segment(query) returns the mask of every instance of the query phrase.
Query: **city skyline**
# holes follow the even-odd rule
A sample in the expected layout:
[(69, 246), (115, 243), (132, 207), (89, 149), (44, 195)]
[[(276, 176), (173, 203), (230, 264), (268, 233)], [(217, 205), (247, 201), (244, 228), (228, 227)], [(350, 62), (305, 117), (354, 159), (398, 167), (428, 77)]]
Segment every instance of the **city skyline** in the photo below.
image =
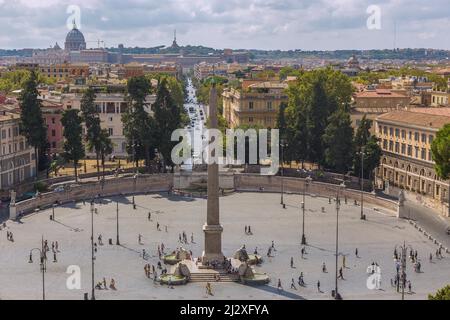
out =
[[(200, 45), (216, 48), (279, 50), (334, 50), (349, 49), (364, 50), (402, 48), (421, 48), (450, 49), (449, 35), (444, 31), (450, 26), (450, 9), (443, 0), (435, 0), (424, 3), (413, 3), (407, 0), (371, 2), (350, 0), (330, 1), (287, 1), (257, 0), (240, 3), (236, 1), (221, 2), (217, 1), (171, 1), (163, 4), (156, 1), (128, 1), (124, 3), (117, 1), (62, 1), (48, 0), (36, 2), (0, 0), (0, 19), (3, 27), (0, 35), (1, 49), (46, 48), (55, 43), (62, 43), (68, 30), (66, 25), (74, 13), (69, 9), (77, 5), (80, 9), (80, 29), (84, 34), (89, 48), (97, 47), (99, 39), (107, 47), (115, 47), (122, 42), (127, 47), (152, 47), (172, 44), (173, 30), (177, 30), (178, 45)], [(373, 14), (371, 7), (376, 6), (380, 9), (380, 28), (369, 29), (366, 22)]]

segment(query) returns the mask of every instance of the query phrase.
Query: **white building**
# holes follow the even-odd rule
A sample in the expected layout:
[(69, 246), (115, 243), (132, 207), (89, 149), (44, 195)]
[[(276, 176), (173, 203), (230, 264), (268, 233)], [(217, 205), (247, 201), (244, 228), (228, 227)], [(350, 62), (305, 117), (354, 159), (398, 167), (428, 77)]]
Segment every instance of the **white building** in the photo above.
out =
[[(116, 157), (127, 157), (126, 146), (126, 140), (123, 131), (122, 114), (126, 112), (128, 105), (124, 94), (120, 93), (97, 93), (95, 103), (99, 112), (102, 128), (108, 130), (111, 139), (114, 145), (114, 150), (112, 154)], [(82, 94), (72, 93), (74, 94), (64, 94), (62, 98), (63, 109), (80, 109)], [(152, 117), (153, 113), (151, 107), (157, 97), (154, 95), (149, 95), (146, 100), (145, 111), (149, 113)], [(90, 157), (96, 156), (94, 154), (86, 151), (86, 155)]]

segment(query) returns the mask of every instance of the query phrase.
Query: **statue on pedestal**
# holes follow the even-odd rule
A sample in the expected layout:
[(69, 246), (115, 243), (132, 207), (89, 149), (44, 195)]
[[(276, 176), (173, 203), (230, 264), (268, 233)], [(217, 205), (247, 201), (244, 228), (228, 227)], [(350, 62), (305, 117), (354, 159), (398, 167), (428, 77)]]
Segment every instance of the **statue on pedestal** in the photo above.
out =
[(13, 190), (11, 190), (10, 193), (10, 206), (15, 206), (16, 200), (16, 192)]

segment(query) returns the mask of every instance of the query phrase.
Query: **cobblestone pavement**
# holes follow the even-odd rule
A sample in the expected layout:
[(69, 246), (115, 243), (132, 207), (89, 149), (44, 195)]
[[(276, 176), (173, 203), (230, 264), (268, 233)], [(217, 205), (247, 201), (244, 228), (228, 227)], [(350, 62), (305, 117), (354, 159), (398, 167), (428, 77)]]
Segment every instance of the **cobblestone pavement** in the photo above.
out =
[[(154, 265), (158, 262), (157, 245), (164, 242), (168, 252), (179, 246), (178, 235), (185, 231), (189, 240), (193, 232), (195, 242), (183, 245), (197, 257), (202, 254), (203, 240), (202, 227), (206, 218), (206, 200), (156, 194), (134, 196), (138, 208), (133, 210), (131, 197), (104, 199), (101, 204), (97, 204), (98, 213), (94, 215), (94, 239), (102, 235), (104, 245), (98, 247), (95, 263), (95, 281), (115, 279), (117, 290), (96, 290), (96, 299), (331, 299), (330, 292), (334, 289), (335, 233), (335, 203), (328, 204), (328, 199), (307, 197), (305, 223), (308, 245), (303, 259), (300, 253), (301, 222), (300, 199), (299, 195), (285, 195), (286, 209), (280, 208), (280, 194), (239, 193), (221, 198), (221, 220), (224, 228), (223, 239), (223, 253), (230, 257), (244, 243), (250, 253), (257, 247), (258, 253), (265, 257), (265, 262), (255, 269), (269, 274), (271, 282), (268, 286), (250, 287), (235, 283), (212, 283), (214, 296), (206, 297), (204, 284), (195, 283), (173, 289), (156, 284), (145, 276), (143, 267), (147, 262)], [(48, 219), (52, 209), (35, 213), (22, 219), (21, 223), (7, 221), (7, 228), (0, 231), (0, 299), (42, 299), (42, 285), (37, 253), (34, 251), (34, 263), (28, 263), (31, 248), (40, 247), (41, 235), (50, 242), (58, 241), (60, 251), (57, 255), (57, 262), (53, 263), (53, 255), (50, 250), (45, 278), (47, 299), (82, 299), (85, 292), (90, 292), (91, 285), (90, 232), (90, 217), (89, 204), (76, 203), (55, 208), (56, 222)], [(389, 211), (366, 208), (367, 222), (359, 219), (359, 209), (350, 199), (347, 205), (342, 201), (340, 215), (339, 267), (346, 256), (346, 266), (343, 270), (344, 280), (338, 280), (339, 290), (344, 299), (401, 299), (400, 295), (391, 287), (390, 280), (395, 274), (395, 264), (393, 260), (394, 247), (405, 242), (416, 250), (422, 265), (422, 273), (416, 273), (412, 268), (412, 262), (408, 261), (407, 274), (412, 284), (412, 294), (406, 294), (406, 299), (426, 299), (427, 295), (450, 283), (450, 261), (449, 256), (429, 262), (429, 254), (436, 252), (436, 247), (405, 220), (399, 220)], [(366, 269), (374, 261), (381, 266), (381, 288), (377, 290), (368, 290)], [(81, 270), (81, 290), (67, 290), (66, 282), (69, 276), (66, 272), (69, 265), (78, 265)], [(121, 246), (109, 245), (107, 240), (116, 238), (116, 201), (119, 202)], [(291, 278), (297, 279), (301, 271), (304, 275), (306, 287), (290, 289)], [(276, 250), (271, 258), (267, 258), (266, 253), (273, 239)], [(7, 240), (6, 231), (13, 231), (14, 243)], [(246, 235), (243, 228), (250, 225), (253, 235)], [(282, 281), (283, 291), (276, 290), (278, 279)], [(327, 266), (328, 273), (322, 273), (322, 262)], [(316, 289), (317, 280), (321, 283), (321, 293)], [(142, 244), (138, 243), (138, 234), (142, 234)], [(142, 256), (143, 248), (148, 255), (145, 260)], [(294, 257), (294, 267), (290, 266), (290, 258)], [(355, 248), (359, 250), (359, 258), (355, 257)], [(325, 207), (325, 213), (321, 213), (321, 207)], [(156, 230), (159, 222), (161, 231)], [(152, 221), (148, 220), (150, 210)]]

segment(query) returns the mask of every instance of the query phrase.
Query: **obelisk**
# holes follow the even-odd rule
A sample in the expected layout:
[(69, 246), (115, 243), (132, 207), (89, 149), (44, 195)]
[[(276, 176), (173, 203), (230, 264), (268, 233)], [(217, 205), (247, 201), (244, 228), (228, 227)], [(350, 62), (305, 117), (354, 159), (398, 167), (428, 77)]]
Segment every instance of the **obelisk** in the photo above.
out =
[[(218, 163), (214, 162), (214, 163), (209, 162), (207, 166), (208, 177), (207, 178), (207, 219), (206, 223), (203, 227), (205, 238), (204, 250), (202, 256), (202, 264), (204, 265), (214, 261), (222, 263), (224, 259), (222, 251), (221, 235), (222, 235), (223, 228), (220, 224), (219, 213), (219, 186)], [(209, 113), (210, 129), (218, 129), (217, 108), (217, 93), (214, 82), (210, 91), (209, 108)], [(215, 157), (214, 151), (207, 157)], [(207, 142), (211, 143), (211, 140)]]

